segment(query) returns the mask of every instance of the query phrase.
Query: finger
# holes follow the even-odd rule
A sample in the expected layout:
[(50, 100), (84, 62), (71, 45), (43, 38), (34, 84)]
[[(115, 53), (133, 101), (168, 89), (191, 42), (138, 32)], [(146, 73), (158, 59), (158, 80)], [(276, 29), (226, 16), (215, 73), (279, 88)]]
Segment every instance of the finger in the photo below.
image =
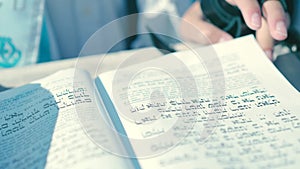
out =
[(248, 27), (254, 30), (256, 30), (260, 28), (261, 26), (261, 13), (259, 4), (257, 0), (230, 0), (229, 2), (233, 3), (235, 5), (240, 9), (244, 19)]
[(264, 51), (270, 60), (273, 60), (273, 50), (274, 44), (275, 42), (270, 33), (268, 25), (266, 20), (264, 19), (262, 19), (262, 27), (258, 30), (256, 32), (256, 38), (261, 47)]
[(207, 44), (221, 42), (233, 39), (233, 37), (229, 34), (223, 31), (217, 27), (203, 20), (202, 13), (198, 1), (191, 6), (185, 14), (182, 19), (182, 22), (180, 28), (180, 33), (183, 38), (187, 40), (192, 41), (196, 43)]
[(263, 5), (263, 11), (264, 15), (267, 20), (269, 27), (270, 32), (273, 38), (277, 40), (283, 40), (287, 38), (287, 20), (286, 15), (280, 1), (274, 0), (268, 0), (270, 1), (266, 1)]

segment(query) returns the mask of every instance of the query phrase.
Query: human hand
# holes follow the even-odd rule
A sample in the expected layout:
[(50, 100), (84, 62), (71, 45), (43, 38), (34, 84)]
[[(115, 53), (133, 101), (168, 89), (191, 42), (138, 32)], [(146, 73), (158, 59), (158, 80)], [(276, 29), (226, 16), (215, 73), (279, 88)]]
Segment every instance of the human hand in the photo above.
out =
[[(283, 40), (287, 38), (287, 28), (289, 24), (289, 20), (288, 16), (285, 12), (279, 0), (269, 0), (264, 2), (262, 9), (262, 12), (257, 0), (227, 0), (228, 3), (235, 5), (240, 9), (246, 24), (251, 29), (256, 30), (256, 37), (258, 42), (270, 59), (272, 58), (272, 50), (276, 39), (277, 40)], [(183, 17), (183, 22), (182, 22), (180, 31), (183, 38), (198, 43), (206, 44), (211, 43), (215, 43), (229, 40), (233, 38), (231, 35), (205, 20), (199, 2), (197, 1), (187, 10)]]

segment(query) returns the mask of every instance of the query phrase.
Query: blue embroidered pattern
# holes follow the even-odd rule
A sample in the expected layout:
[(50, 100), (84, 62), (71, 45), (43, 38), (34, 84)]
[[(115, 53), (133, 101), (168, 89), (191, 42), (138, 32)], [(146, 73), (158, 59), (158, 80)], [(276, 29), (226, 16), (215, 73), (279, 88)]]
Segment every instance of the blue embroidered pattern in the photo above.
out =
[(0, 67), (9, 68), (15, 66), (21, 59), (22, 54), (21, 51), (16, 48), (11, 39), (12, 38), (0, 37)]

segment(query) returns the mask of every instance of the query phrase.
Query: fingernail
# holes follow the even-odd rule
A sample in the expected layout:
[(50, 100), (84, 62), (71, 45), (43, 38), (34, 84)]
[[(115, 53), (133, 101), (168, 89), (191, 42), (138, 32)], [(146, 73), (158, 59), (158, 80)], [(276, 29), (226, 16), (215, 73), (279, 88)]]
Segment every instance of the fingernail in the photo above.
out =
[(257, 29), (258, 28), (260, 28), (261, 24), (261, 17), (258, 13), (254, 13), (251, 18), (251, 22), (253, 27)]
[(228, 35), (223, 35), (219, 40), (218, 42), (221, 43), (219, 42), (224, 42), (228, 41), (232, 39), (232, 37)]
[(280, 21), (276, 23), (276, 31), (278, 35), (285, 37), (287, 37), (287, 29), (285, 23), (282, 21)]
[(272, 50), (266, 50), (264, 51), (268, 58), (272, 61), (273, 60), (273, 56), (272, 52), (273, 54)]

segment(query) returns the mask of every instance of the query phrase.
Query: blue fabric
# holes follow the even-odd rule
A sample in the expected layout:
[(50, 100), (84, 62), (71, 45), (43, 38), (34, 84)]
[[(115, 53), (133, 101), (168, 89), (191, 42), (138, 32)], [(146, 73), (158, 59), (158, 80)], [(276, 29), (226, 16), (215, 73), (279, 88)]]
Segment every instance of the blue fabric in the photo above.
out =
[(49, 44), (48, 32), (46, 24), (46, 20), (44, 16), (42, 27), (41, 38), (40, 42), (38, 58), (38, 63), (50, 61), (51, 59), (50, 42)]
[[(126, 5), (124, 0), (50, 0), (46, 0), (46, 26), (44, 25), (42, 33), (43, 35), (40, 47), (40, 61), (48, 61), (47, 56), (50, 55), (52, 60), (77, 57), (81, 49), (90, 36), (100, 28), (112, 21), (126, 15)], [(111, 32), (101, 39), (98, 46), (100, 48), (100, 52), (105, 52), (106, 47), (103, 47), (103, 51), (101, 51), (101, 47), (106, 45), (106, 41), (116, 35), (124, 33), (122, 27), (114, 27)], [(115, 50), (120, 50), (125, 49), (125, 43), (124, 45)], [(49, 38), (46, 38), (45, 32), (48, 32)], [(50, 43), (50, 47), (46, 47), (48, 43)], [(46, 54), (47, 52), (51, 54)]]
[[(126, 1), (122, 0), (63, 0), (65, 1), (57, 0), (46, 0), (45, 15), (46, 13), (46, 22), (43, 26), (39, 57), (40, 57), (39, 62), (68, 58), (77, 57), (88, 38), (101, 27), (114, 20), (126, 15)], [(187, 9), (195, 0), (168, 0), (168, 3), (165, 3), (165, 8), (162, 12), (173, 14), (174, 13), (179, 16), (182, 16)], [(115, 27), (103, 37), (99, 41), (97, 52), (105, 53), (108, 45), (107, 40), (114, 38), (118, 38), (117, 34), (125, 34), (122, 26), (118, 27)], [(162, 3), (164, 1), (150, 0), (137, 0), (137, 3), (139, 12), (148, 12), (155, 7), (158, 3)], [(168, 21), (168, 18), (160, 19), (162, 18), (155, 18), (151, 26), (156, 28), (158, 23), (163, 30), (168, 30), (172, 25), (171, 21)], [(139, 48), (153, 45), (148, 37), (138, 37), (132, 48)], [(144, 21), (138, 21), (138, 33), (144, 32), (146, 25)], [(112, 51), (124, 50), (127, 46), (122, 42)], [(171, 6), (175, 6), (176, 11), (173, 9), (167, 9)]]

